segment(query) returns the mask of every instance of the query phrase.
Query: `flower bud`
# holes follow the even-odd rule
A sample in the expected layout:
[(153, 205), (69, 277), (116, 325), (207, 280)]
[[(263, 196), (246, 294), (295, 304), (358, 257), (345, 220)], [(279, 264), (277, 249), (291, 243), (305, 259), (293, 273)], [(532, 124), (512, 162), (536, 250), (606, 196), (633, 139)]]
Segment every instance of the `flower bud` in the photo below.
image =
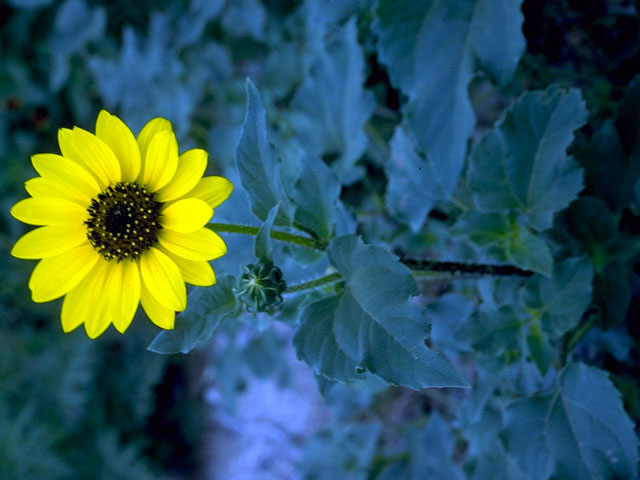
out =
[(271, 312), (283, 302), (282, 293), (286, 290), (287, 286), (281, 270), (271, 262), (260, 262), (256, 264), (249, 264), (244, 267), (241, 275), (238, 280), (238, 284), (235, 292), (238, 299), (245, 307), (246, 310), (253, 313), (262, 312)]

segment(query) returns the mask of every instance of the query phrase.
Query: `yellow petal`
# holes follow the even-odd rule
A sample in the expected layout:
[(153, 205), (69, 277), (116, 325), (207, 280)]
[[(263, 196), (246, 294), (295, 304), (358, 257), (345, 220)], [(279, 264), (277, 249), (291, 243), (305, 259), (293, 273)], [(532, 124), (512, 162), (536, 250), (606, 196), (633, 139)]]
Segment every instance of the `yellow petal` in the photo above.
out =
[(36, 171), (49, 183), (53, 185), (59, 190), (66, 193), (67, 196), (79, 201), (83, 204), (88, 206), (91, 199), (97, 196), (100, 192), (100, 187), (92, 175), (84, 168), (77, 163), (71, 160), (61, 156), (53, 154), (36, 154), (31, 157), (32, 163)]
[(165, 131), (161, 131), (152, 138), (147, 149), (142, 166), (140, 177), (140, 182), (147, 186), (150, 191), (155, 192), (167, 184), (173, 177), (176, 171), (178, 162), (178, 148), (176, 138), (174, 132)]
[(141, 302), (144, 310), (151, 321), (160, 328), (170, 330), (174, 328), (175, 320), (175, 314), (174, 310), (165, 307), (158, 302), (149, 291), (142, 281), (141, 286)]
[(182, 274), (184, 281), (193, 285), (202, 286), (210, 286), (216, 283), (216, 279), (215, 274), (210, 264), (206, 261), (192, 261), (178, 256), (167, 250), (163, 250), (178, 266)]
[(53, 185), (41, 177), (36, 177), (30, 179), (26, 181), (24, 185), (26, 190), (32, 197), (41, 196), (54, 196), (52, 197), (61, 196), (62, 198), (73, 199), (66, 196), (60, 195), (58, 189)]
[(196, 261), (211, 260), (223, 256), (227, 251), (224, 241), (214, 232), (206, 228), (203, 228), (191, 233), (180, 233), (167, 229), (160, 230), (158, 237), (160, 244), (165, 248), (175, 254), (186, 259)]
[(230, 181), (223, 177), (217, 176), (208, 176), (201, 179), (193, 190), (192, 190), (185, 195), (187, 197), (192, 197), (201, 199), (214, 208), (221, 204), (225, 200), (226, 200), (233, 190), (233, 185)]
[(141, 161), (140, 150), (136, 141), (135, 137), (129, 127), (116, 116), (111, 114), (105, 110), (101, 110), (98, 116), (96, 124), (96, 136), (102, 140), (108, 145), (115, 155), (119, 162), (122, 172), (122, 180), (128, 182), (133, 182), (138, 176), (141, 166)]
[(88, 218), (88, 214), (87, 210), (78, 204), (62, 198), (38, 196), (38, 197), (24, 199), (16, 203), (12, 208), (10, 212), (15, 218), (25, 223), (35, 225), (81, 225)]
[(161, 223), (163, 227), (179, 232), (186, 233), (193, 232), (203, 227), (211, 218), (213, 214), (213, 209), (202, 200), (193, 198), (188, 198), (169, 204), (161, 213)]
[(155, 299), (167, 308), (177, 311), (185, 310), (186, 304), (186, 287), (182, 278), (182, 275), (177, 265), (166, 255), (156, 248), (152, 247), (140, 257), (140, 270), (142, 279), (146, 287), (151, 293)]
[(33, 301), (38, 303), (50, 301), (67, 293), (83, 280), (101, 257), (90, 245), (81, 245), (58, 256), (44, 259), (39, 262), (34, 269), (29, 282)]
[(121, 171), (119, 163), (115, 155), (109, 147), (100, 139), (89, 132), (75, 126), (73, 130), (65, 129), (60, 129), (58, 135), (59, 143), (63, 156), (73, 160), (93, 174), (99, 185), (102, 191), (108, 186), (116, 183), (121, 180)]
[(82, 226), (52, 225), (38, 228), (27, 233), (17, 240), (11, 252), (14, 257), (25, 259), (34, 259), (47, 258), (57, 256), (71, 249), (88, 242), (86, 228)]
[(149, 144), (156, 133), (163, 131), (173, 132), (172, 127), (170, 122), (166, 119), (160, 117), (156, 117), (148, 122), (142, 129), (137, 137), (137, 141), (141, 155), (141, 159), (145, 158)]
[(108, 262), (112, 264), (107, 275), (104, 295), (108, 300), (107, 310), (111, 321), (120, 333), (124, 333), (132, 322), (135, 313), (140, 300), (140, 275), (137, 264), (132, 261), (125, 260), (120, 262)]
[(87, 290), (86, 294), (89, 300), (89, 307), (84, 318), (84, 325), (86, 333), (91, 339), (95, 339), (105, 331), (111, 323), (110, 295), (107, 295), (107, 278), (115, 263), (106, 261), (101, 258), (98, 262), (99, 269), (92, 271), (93, 276), (91, 284)]
[(24, 186), (27, 192), (33, 197), (38, 197), (42, 196), (51, 197), (57, 197), (69, 200), (80, 205), (84, 208), (88, 208), (89, 203), (85, 201), (80, 201), (66, 190), (62, 184), (52, 182), (41, 177), (36, 177), (26, 181)]
[(192, 149), (185, 152), (179, 156), (178, 165), (176, 172), (172, 180), (165, 186), (157, 192), (158, 201), (165, 202), (181, 197), (194, 188), (204, 173), (207, 165), (207, 152), (201, 149)]
[(101, 295), (103, 291), (107, 272), (111, 264), (103, 259), (99, 259), (88, 274), (85, 279), (72, 289), (69, 292), (65, 297), (62, 305), (61, 316), (61, 321), (64, 333), (68, 333), (87, 321), (92, 325), (88, 330), (95, 337), (109, 326), (109, 320), (107, 319), (103, 310), (106, 304), (102, 299)]

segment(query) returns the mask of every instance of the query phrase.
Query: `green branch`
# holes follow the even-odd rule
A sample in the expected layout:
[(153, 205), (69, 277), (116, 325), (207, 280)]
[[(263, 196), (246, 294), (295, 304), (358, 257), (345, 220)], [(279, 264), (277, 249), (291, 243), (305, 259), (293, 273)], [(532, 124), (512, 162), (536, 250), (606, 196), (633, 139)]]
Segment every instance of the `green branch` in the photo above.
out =
[[(328, 246), (327, 242), (321, 240), (271, 229), (271, 238), (309, 248), (321, 251), (324, 251)], [(216, 232), (220, 232), (240, 234), (256, 236), (260, 227), (233, 224), (211, 223), (206, 226)]]
[(416, 272), (423, 272), (427, 276), (435, 276), (442, 275), (446, 276), (459, 275), (482, 276), (486, 275), (509, 276), (530, 277), (534, 272), (521, 269), (511, 265), (494, 265), (470, 263), (434, 261), (426, 260), (417, 260), (404, 257), (400, 257), (400, 261), (412, 270)]
[[(488, 275), (529, 277), (534, 273), (511, 265), (493, 265), (469, 263), (422, 260), (417, 260), (401, 256), (400, 261), (421, 277), (452, 279), (461, 278), (468, 278)], [(323, 240), (276, 230), (271, 230), (270, 235), (273, 239), (324, 252), (328, 246), (328, 242)], [(206, 226), (216, 232), (232, 233), (256, 236), (260, 227), (221, 223), (211, 223)]]
[(294, 285), (288, 286), (284, 293), (295, 293), (316, 288), (334, 282), (341, 280), (343, 278), (339, 273), (335, 272), (310, 281), (301, 283)]

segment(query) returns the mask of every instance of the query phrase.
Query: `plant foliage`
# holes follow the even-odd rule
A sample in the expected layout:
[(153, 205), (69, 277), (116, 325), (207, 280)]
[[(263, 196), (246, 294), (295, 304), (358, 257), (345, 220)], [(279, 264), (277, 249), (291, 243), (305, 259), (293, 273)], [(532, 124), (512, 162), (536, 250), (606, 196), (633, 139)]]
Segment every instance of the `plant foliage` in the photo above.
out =
[[(213, 368), (221, 405), (232, 413), (235, 399), (253, 378), (287, 378), (286, 344), (306, 364), (337, 420), (301, 439), (297, 469), (304, 478), (599, 479), (638, 478), (638, 425), (640, 421), (640, 330), (638, 323), (640, 204), (640, 48), (611, 35), (637, 39), (638, 6), (611, 0), (586, 8), (569, 1), (545, 2), (494, 0), (284, 0), (116, 2), (13, 0), (0, 7), (0, 160), (3, 213), (0, 226), (3, 319), (0, 323), (0, 478), (157, 478), (164, 473), (190, 479), (195, 470), (187, 454), (177, 461), (178, 443), (191, 452), (202, 438), (197, 410), (176, 400), (179, 382), (169, 372)], [(230, 177), (236, 187), (210, 227), (224, 237), (230, 252), (215, 263), (218, 280), (212, 288), (194, 287), (174, 329), (157, 334), (142, 326), (131, 335), (90, 345), (78, 336), (61, 337), (52, 308), (28, 302), (27, 268), (9, 259), (10, 246), (23, 231), (8, 215), (9, 206), (22, 196), (21, 183), (31, 176), (27, 158), (37, 151), (55, 151), (56, 129), (74, 124), (88, 128), (102, 106), (115, 111), (135, 130), (154, 115), (171, 119), (182, 144), (207, 149), (210, 173)], [(165, 432), (172, 421), (181, 425), (175, 438)]]

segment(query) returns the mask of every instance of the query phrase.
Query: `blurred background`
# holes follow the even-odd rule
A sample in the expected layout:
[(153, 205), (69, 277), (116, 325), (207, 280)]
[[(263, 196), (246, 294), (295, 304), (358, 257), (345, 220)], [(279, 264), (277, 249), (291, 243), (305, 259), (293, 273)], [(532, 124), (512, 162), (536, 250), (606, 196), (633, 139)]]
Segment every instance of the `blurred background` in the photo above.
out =
[[(321, 15), (338, 24), (357, 14), (360, 43), (367, 57), (366, 84), (376, 95), (378, 128), (383, 131), (389, 116), (398, 115), (399, 98), (376, 59), (370, 29), (372, 1), (220, 0), (1, 0), (0, 5), (0, 410), (0, 479), (217, 479), (374, 478), (418, 443), (431, 446), (431, 456), (459, 457), (460, 449), (442, 417), (455, 408), (464, 392), (440, 390), (416, 392), (371, 381), (349, 387), (338, 384), (325, 393), (308, 367), (297, 361), (291, 346), (291, 329), (284, 324), (262, 325), (252, 319), (225, 326), (210, 344), (187, 355), (161, 356), (145, 350), (158, 331), (140, 314), (124, 337), (110, 330), (96, 341), (89, 341), (82, 329), (64, 336), (59, 323), (60, 302), (33, 304), (26, 284), (35, 262), (14, 259), (9, 254), (12, 244), (27, 228), (8, 215), (11, 206), (26, 195), (22, 183), (35, 175), (29, 157), (38, 152), (57, 152), (57, 128), (77, 126), (93, 131), (98, 111), (103, 107), (120, 116), (135, 132), (154, 115), (172, 120), (182, 150), (197, 146), (210, 152), (208, 173), (232, 177), (233, 152), (244, 115), (245, 78), (250, 75), (265, 97), (269, 116), (286, 107), (301, 80), (314, 39), (314, 16)], [(562, 81), (582, 88), (592, 112), (609, 117), (630, 80), (640, 69), (637, 7), (631, 2), (558, 0), (550, 2), (524, 1), (527, 50), (518, 69), (513, 92), (497, 93), (478, 80), (471, 90), (479, 126), (492, 124), (518, 91)], [(214, 264), (217, 273), (238, 273), (241, 265), (250, 261), (251, 241), (233, 238), (234, 252)], [(370, 176), (344, 193), (345, 202), (357, 204), (361, 191), (375, 188), (381, 171), (373, 156), (364, 159)], [(254, 222), (241, 197), (216, 211), (216, 220), (231, 218), (237, 223)], [(380, 441), (392, 453), (381, 454)], [(432, 411), (428, 429), (421, 428)]]

